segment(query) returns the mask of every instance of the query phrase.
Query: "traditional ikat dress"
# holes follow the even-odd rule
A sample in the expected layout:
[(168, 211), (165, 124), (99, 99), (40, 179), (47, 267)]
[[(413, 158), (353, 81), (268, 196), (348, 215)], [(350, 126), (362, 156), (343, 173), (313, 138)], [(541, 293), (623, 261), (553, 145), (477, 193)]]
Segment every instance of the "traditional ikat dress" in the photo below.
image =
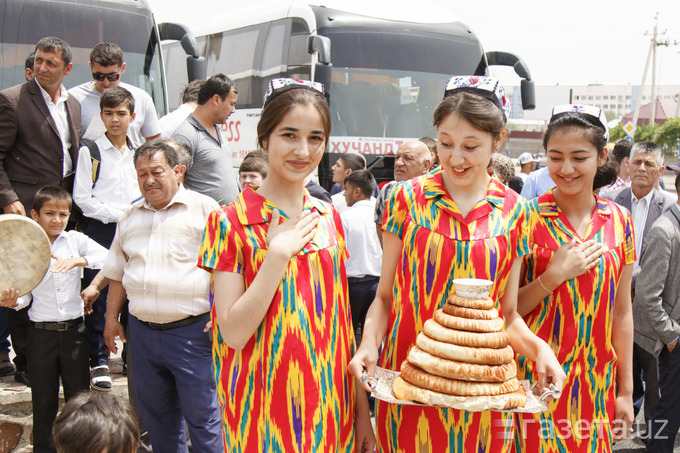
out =
[[(346, 252), (340, 217), (331, 205), (313, 198), (305, 191), (304, 209), (318, 212), (320, 216), (315, 237), (291, 260), (265, 317), (255, 334), (241, 351), (234, 350), (225, 344), (213, 310), (213, 357), (223, 423), (225, 452), (354, 452), (353, 432), (355, 388), (347, 368), (351, 357), (353, 340), (344, 263)], [(247, 187), (233, 203), (213, 212), (207, 222), (198, 265), (209, 271), (216, 270), (242, 274), (247, 288), (255, 277), (267, 252), (266, 236), (274, 205)]]
[[(611, 422), (615, 415), (616, 381), (616, 355), (611, 342), (613, 311), (616, 293), (624, 265), (633, 263), (635, 259), (635, 244), (630, 213), (613, 202), (596, 196), (596, 206), (584, 238), (579, 237), (562, 211), (558, 208), (552, 190), (533, 200), (530, 205), (531, 254), (526, 256), (527, 272), (525, 284), (535, 279), (545, 271), (558, 248), (575, 238), (578, 243), (593, 239), (609, 248), (601, 258), (598, 265), (586, 273), (561, 285), (524, 318), (528, 327), (551, 346), (567, 377), (561, 398), (549, 404), (552, 411), (533, 415), (522, 414), (519, 418), (516, 446), (520, 452), (612, 452)], [(518, 360), (520, 379), (535, 380), (534, 365), (521, 356)]]
[[(402, 239), (402, 251), (396, 272), (386, 340), (379, 366), (392, 370), (399, 370), (423, 325), (441, 307), (452, 290), (452, 279), (457, 278), (481, 278), (495, 281), (490, 296), (497, 301), (503, 296), (509, 273), (515, 259), (529, 252), (526, 232), (527, 202), (492, 176), (485, 199), (479, 201), (464, 218), (443, 185), (442, 169), (437, 169), (421, 178), (400, 184), (392, 192), (383, 223), (384, 229)], [(418, 452), (503, 453), (510, 448), (514, 434), (511, 416), (497, 412), (475, 412), (391, 404), (378, 402), (376, 429), (380, 452)]]

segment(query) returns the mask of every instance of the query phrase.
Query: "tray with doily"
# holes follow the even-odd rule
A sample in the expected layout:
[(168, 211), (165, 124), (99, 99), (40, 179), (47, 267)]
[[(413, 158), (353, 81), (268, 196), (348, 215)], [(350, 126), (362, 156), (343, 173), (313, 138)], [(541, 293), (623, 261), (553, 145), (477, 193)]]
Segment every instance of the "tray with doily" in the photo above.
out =
[(508, 395), (480, 396), (458, 396), (448, 395), (432, 391), (427, 391), (426, 396), (427, 404), (415, 401), (398, 399), (395, 395), (393, 389), (394, 381), (401, 373), (377, 367), (374, 378), (364, 374), (361, 380), (369, 383), (372, 389), (372, 396), (377, 399), (394, 404), (443, 407), (464, 410), (473, 412), (490, 410), (494, 411), (532, 413), (536, 413), (550, 410), (546, 403), (549, 397), (558, 398), (562, 393), (551, 384), (551, 390), (537, 395), (536, 385), (532, 386), (528, 380), (519, 380), (520, 388), (517, 392), (523, 392), (526, 396), (526, 405), (512, 409), (504, 409), (509, 399)]

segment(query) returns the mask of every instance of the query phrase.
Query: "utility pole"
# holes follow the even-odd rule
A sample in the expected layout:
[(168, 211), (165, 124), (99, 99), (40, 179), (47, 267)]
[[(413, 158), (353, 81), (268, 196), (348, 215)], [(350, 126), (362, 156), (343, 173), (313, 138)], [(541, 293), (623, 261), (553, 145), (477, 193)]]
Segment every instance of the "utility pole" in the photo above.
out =
[[(651, 109), (649, 121), (649, 125), (655, 124), (656, 104), (656, 50), (657, 46), (679, 45), (677, 41), (671, 43), (667, 40), (663, 41), (659, 41), (659, 35), (666, 35), (667, 29), (660, 33), (658, 31), (658, 13), (654, 16), (655, 23), (649, 49), (643, 73), (642, 80), (638, 94), (633, 119), (633, 131), (630, 135), (634, 136), (634, 131), (637, 125), (642, 102), (642, 98), (648, 69), (649, 69), (650, 59), (652, 60), (651, 102)], [(643, 35), (648, 36), (651, 34), (647, 32)]]

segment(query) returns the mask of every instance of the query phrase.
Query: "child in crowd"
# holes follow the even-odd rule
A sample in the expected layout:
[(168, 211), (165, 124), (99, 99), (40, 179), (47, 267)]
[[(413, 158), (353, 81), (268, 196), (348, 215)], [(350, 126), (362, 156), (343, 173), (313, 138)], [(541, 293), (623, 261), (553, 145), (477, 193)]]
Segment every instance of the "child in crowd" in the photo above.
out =
[(109, 394), (93, 392), (84, 392), (77, 395), (66, 403), (57, 417), (52, 431), (55, 445), (58, 453), (132, 453), (136, 452), (140, 442), (140, 431), (134, 414), (128, 402)]
[[(107, 249), (111, 245), (119, 218), (132, 202), (141, 196), (132, 158), (137, 145), (132, 142), (128, 135), (129, 126), (135, 119), (135, 99), (127, 89), (120, 87), (111, 87), (103, 93), (100, 100), (100, 116), (106, 128), (106, 133), (94, 141), (84, 141), (84, 145), (80, 150), (77, 164), (73, 194), (73, 199), (84, 215), (82, 231)], [(92, 313), (85, 317), (90, 345), (91, 386), (95, 389), (108, 392), (111, 388), (108, 364), (108, 355), (103, 338), (105, 319), (107, 289), (105, 288), (92, 306)], [(83, 289), (88, 286), (97, 273), (86, 269), (84, 274)]]
[(242, 190), (247, 186), (253, 187), (254, 189), (260, 186), (267, 175), (268, 171), (268, 164), (266, 155), (260, 151), (252, 151), (246, 155), (239, 168), (239, 183)]
[(27, 371), (32, 384), (33, 434), (35, 451), (54, 451), (51, 439), (51, 429), (58, 410), (60, 377), (64, 390), (64, 396), (67, 401), (80, 392), (89, 388), (88, 369), (88, 340), (83, 318), (83, 303), (79, 295), (81, 273), (79, 267), (101, 268), (108, 250), (78, 231), (64, 231), (71, 213), (72, 201), (70, 194), (63, 188), (56, 186), (46, 186), (39, 190), (34, 199), (31, 216), (45, 231), (51, 243), (52, 260), (48, 271), (42, 281), (27, 295), (20, 297), (14, 289), (5, 289), (0, 296), (0, 306), (22, 309), (31, 304), (28, 314), (30, 321), (27, 349)]
[(334, 185), (331, 190), (332, 202), (338, 212), (343, 212), (347, 207), (344, 195), (345, 185), (344, 181), (347, 175), (351, 174), (353, 171), (364, 170), (366, 169), (366, 159), (360, 154), (353, 154), (349, 153), (341, 156), (332, 167), (332, 174)]

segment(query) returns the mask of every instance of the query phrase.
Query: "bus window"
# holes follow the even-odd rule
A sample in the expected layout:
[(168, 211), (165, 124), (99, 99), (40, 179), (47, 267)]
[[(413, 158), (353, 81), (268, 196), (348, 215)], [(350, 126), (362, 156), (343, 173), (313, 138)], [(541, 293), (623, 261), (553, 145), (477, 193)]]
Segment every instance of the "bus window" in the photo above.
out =
[[(333, 115), (333, 136), (366, 137), (395, 137), (410, 138), (434, 134), (432, 123), (432, 114), (442, 95), (442, 89), (451, 74), (475, 72), (483, 58), (482, 48), (475, 41), (461, 39), (453, 45), (452, 40), (456, 41), (455, 37), (438, 35), (382, 31), (368, 32), (339, 32), (329, 29), (322, 33), (332, 41), (333, 76), (331, 108)], [(416, 49), (429, 49), (425, 53)]]
[(93, 1), (88, 3), (63, 1), (58, 2), (28, 0), (19, 2), (0, 2), (4, 7), (2, 38), (0, 45), (0, 90), (25, 82), (24, 61), (40, 39), (47, 36), (57, 36), (67, 41), (73, 50), (73, 70), (64, 80), (64, 84), (68, 89), (92, 78), (89, 66), (89, 54), (93, 46), (102, 41), (117, 43), (123, 51), (127, 69), (121, 80), (151, 93), (158, 115), (166, 114), (166, 107), (163, 74), (154, 22), (150, 10), (142, 5), (130, 6), (126, 4), (109, 1), (105, 2)]

